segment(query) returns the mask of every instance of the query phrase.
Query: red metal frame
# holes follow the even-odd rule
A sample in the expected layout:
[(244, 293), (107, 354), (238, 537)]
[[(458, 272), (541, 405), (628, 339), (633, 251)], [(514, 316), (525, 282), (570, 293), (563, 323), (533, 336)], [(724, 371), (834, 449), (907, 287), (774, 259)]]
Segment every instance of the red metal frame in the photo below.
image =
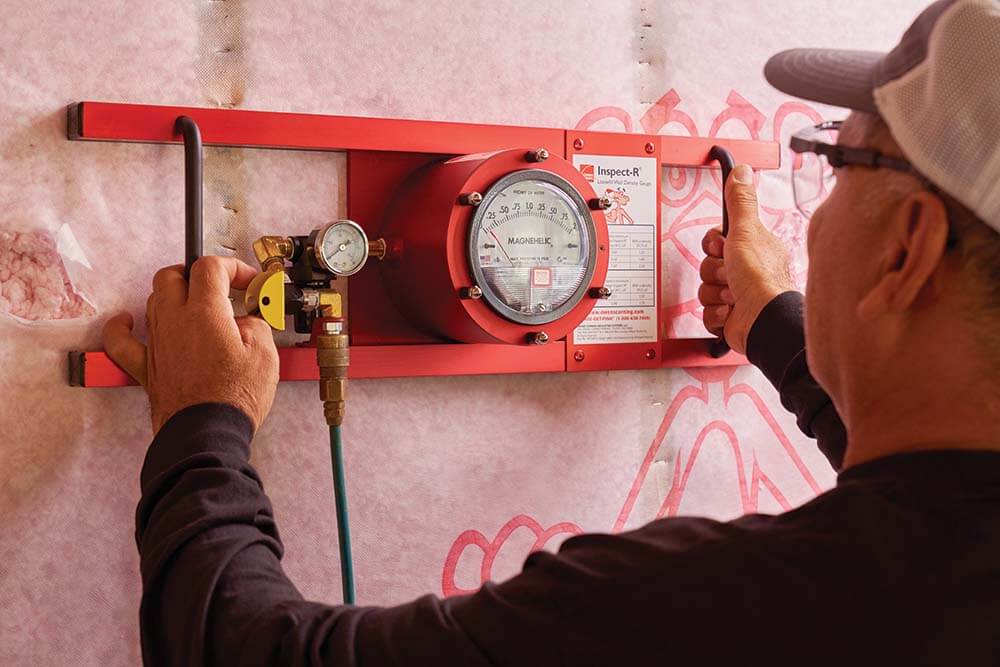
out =
[[(386, 193), (421, 165), (451, 156), (516, 148), (546, 148), (553, 154), (570, 160), (574, 152), (643, 157), (658, 156), (661, 166), (710, 167), (709, 150), (718, 143), (732, 151), (737, 162), (759, 169), (775, 169), (780, 164), (780, 146), (774, 142), (592, 132), (560, 129), (275, 112), (125, 104), (86, 101), (68, 108), (68, 138), (72, 140), (157, 143), (181, 143), (173, 128), (177, 117), (184, 114), (198, 122), (205, 145), (348, 152), (348, 210), (350, 216), (370, 221), (384, 210)], [(419, 332), (391, 330), (393, 335), (352, 341), (351, 378), (567, 371), (662, 367), (734, 365), (746, 362), (740, 355), (730, 354), (718, 360), (709, 356), (707, 340), (663, 340), (652, 344), (571, 346), (561, 339), (542, 346), (442, 343)], [(71, 382), (90, 387), (122, 386), (135, 383), (102, 352), (71, 354)], [(319, 376), (312, 347), (279, 348), (282, 380), (314, 380)], [(363, 316), (360, 303), (380, 294), (376, 274), (363, 271), (349, 280), (355, 300), (348, 300), (349, 322)], [(368, 317), (364, 330), (376, 330), (386, 315)], [(575, 352), (582, 347), (585, 361), (575, 361)]]

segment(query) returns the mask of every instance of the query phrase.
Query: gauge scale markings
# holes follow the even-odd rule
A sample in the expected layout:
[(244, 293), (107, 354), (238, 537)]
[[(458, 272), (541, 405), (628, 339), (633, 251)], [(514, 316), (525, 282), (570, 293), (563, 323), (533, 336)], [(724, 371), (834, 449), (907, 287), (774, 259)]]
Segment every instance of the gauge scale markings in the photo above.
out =
[(368, 256), (368, 239), (362, 228), (351, 220), (340, 220), (328, 224), (319, 231), (314, 248), (316, 258), (322, 267), (335, 275), (348, 276), (358, 272), (366, 263)]
[[(580, 301), (585, 292), (596, 263), (593, 220), (584, 199), (569, 182), (554, 174), (540, 170), (524, 170), (500, 179), (486, 193), (473, 218), (469, 241), (469, 261), (478, 285), (483, 289), (486, 301), (503, 316), (524, 324), (549, 322), (559, 318)], [(531, 181), (531, 187), (524, 187), (524, 181)]]

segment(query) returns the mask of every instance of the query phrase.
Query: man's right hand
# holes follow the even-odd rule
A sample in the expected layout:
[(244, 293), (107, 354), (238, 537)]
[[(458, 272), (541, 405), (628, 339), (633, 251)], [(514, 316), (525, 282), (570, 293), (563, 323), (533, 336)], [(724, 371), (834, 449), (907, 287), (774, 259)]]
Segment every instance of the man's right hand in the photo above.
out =
[(748, 165), (738, 165), (726, 183), (725, 194), (729, 220), (729, 237), (722, 237), (721, 228), (713, 228), (703, 237), (702, 247), (707, 255), (700, 267), (702, 284), (699, 290), (699, 300), (704, 307), (703, 320), (707, 329), (716, 335), (724, 331), (725, 340), (733, 350), (745, 355), (749, 332), (762, 309), (774, 298), (784, 292), (797, 289), (790, 273), (788, 251), (778, 238), (763, 226), (758, 216), (757, 196), (753, 184), (753, 171)]
[(185, 408), (202, 403), (225, 403), (238, 408), (248, 416), (256, 431), (270, 410), (278, 381), (278, 355), (270, 328), (261, 318), (253, 316), (235, 317), (228, 297), (230, 288), (245, 289), (256, 273), (253, 268), (234, 258), (207, 256), (196, 260), (191, 269), (189, 286), (179, 265), (161, 269), (154, 277), (152, 294), (147, 303), (148, 347), (132, 336), (132, 315), (124, 313), (110, 319), (104, 328), (104, 343), (108, 355), (142, 385), (148, 393), (154, 435), (173, 414)]

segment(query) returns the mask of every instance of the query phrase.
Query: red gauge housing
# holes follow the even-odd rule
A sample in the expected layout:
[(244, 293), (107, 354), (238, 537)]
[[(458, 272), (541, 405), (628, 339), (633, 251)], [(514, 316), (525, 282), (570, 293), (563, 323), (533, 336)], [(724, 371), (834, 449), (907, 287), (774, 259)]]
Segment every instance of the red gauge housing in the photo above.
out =
[[(588, 316), (596, 301), (590, 290), (603, 286), (608, 270), (608, 232), (604, 212), (590, 210), (587, 203), (597, 197), (590, 185), (569, 162), (555, 155), (542, 161), (531, 161), (532, 150), (512, 149), (495, 152), (467, 155), (428, 165), (403, 185), (392, 203), (382, 233), (388, 244), (388, 255), (380, 267), (384, 285), (397, 308), (417, 327), (431, 335), (468, 343), (487, 343), (530, 344), (543, 332), (550, 341), (564, 338)], [(483, 298), (468, 298), (468, 289), (477, 285), (471, 265), (469, 237), (476, 208), (467, 198), (472, 193), (484, 194), (501, 179), (521, 171), (544, 172), (558, 176), (579, 193), (583, 211), (593, 222), (593, 272), (577, 292), (578, 302), (557, 319), (544, 323), (524, 324), (507, 319)]]

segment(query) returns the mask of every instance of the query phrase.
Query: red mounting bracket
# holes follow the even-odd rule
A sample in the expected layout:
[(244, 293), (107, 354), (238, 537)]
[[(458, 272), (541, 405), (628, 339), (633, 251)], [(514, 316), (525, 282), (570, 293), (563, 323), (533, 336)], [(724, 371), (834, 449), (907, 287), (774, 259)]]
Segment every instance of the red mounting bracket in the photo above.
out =
[[(661, 166), (708, 167), (715, 164), (708, 154), (714, 144), (727, 148), (739, 162), (760, 170), (780, 167), (780, 146), (773, 142), (581, 131), (560, 129), (258, 111), (88, 102), (75, 103), (68, 108), (68, 136), (69, 140), (181, 144), (174, 125), (178, 115), (192, 117), (201, 129), (204, 145), (295, 150), (346, 151), (348, 159), (348, 216), (363, 225), (374, 224), (375, 201), (384, 201), (401, 180), (415, 168), (443, 157), (520, 147), (543, 148), (570, 161), (576, 153), (656, 159)], [(405, 340), (407, 345), (393, 339), (399, 332), (389, 330), (382, 344), (352, 343), (351, 378), (485, 374), (728, 365), (745, 364), (745, 359), (734, 352), (716, 360), (708, 354), (711, 340), (661, 340), (651, 343), (574, 345), (572, 336), (540, 346)], [(70, 382), (85, 387), (108, 387), (135, 383), (102, 352), (75, 352), (70, 354)], [(318, 375), (313, 348), (280, 348), (281, 380), (316, 380)], [(351, 279), (350, 309), (359, 309), (378, 286), (361, 278), (364, 272)], [(657, 205), (656, 228), (659, 239), (660, 210)], [(356, 311), (349, 309), (348, 328)], [(661, 314), (657, 308), (657, 332)], [(657, 267), (661, 258), (656, 247)]]

